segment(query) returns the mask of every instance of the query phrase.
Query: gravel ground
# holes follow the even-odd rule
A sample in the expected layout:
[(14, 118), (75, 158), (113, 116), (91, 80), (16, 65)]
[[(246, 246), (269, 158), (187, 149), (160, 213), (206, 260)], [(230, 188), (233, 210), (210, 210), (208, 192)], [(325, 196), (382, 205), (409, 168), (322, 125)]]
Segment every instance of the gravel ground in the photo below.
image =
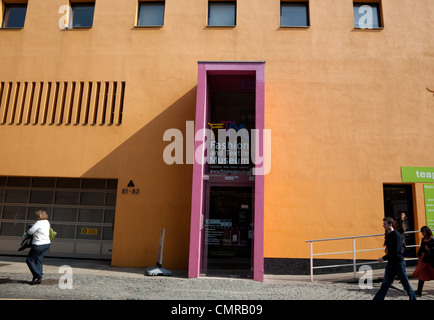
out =
[[(247, 279), (215, 278), (206, 277), (194, 279), (187, 279), (185, 271), (173, 271), (173, 275), (169, 277), (157, 277), (144, 276), (144, 269), (125, 269), (110, 267), (107, 262), (74, 261), (57, 259), (46, 259), (44, 267), (44, 281), (39, 285), (29, 285), (31, 277), (23, 258), (12, 258), (4, 259), (0, 259), (0, 299), (36, 299), (59, 300), (372, 300), (380, 285), (381, 278), (374, 278), (373, 289), (360, 289), (357, 280), (352, 280), (351, 276), (345, 279), (316, 277), (320, 279), (312, 282), (305, 276), (280, 276), (266, 275), (263, 283)], [(59, 267), (66, 264), (70, 264), (72, 272), (72, 289), (61, 289), (58, 282), (63, 283), (64, 273), (59, 273)], [(395, 280), (395, 286), (390, 289), (386, 299), (393, 300), (408, 300), (407, 296), (399, 282)], [(432, 287), (427, 287), (428, 293), (422, 299), (433, 299)], [(411, 279), (411, 285), (416, 288), (417, 280)]]
[[(355, 311), (371, 314), (384, 313), (384, 306), (371, 301), (380, 286), (384, 270), (374, 273), (373, 289), (361, 289), (352, 274), (317, 275), (312, 283), (309, 276), (265, 275), (263, 283), (247, 279), (202, 277), (188, 280), (186, 271), (172, 270), (173, 275), (169, 277), (152, 277), (144, 275), (144, 269), (121, 268), (111, 267), (108, 262), (53, 259), (45, 259), (44, 268), (44, 279), (41, 285), (30, 285), (31, 276), (23, 258), (5, 258), (0, 256), (0, 307), (5, 314), (38, 310), (48, 313), (50, 317), (55, 316), (113, 318), (115, 312), (125, 317), (142, 316), (152, 316), (161, 319), (225, 319), (278, 319), (292, 315), (308, 314), (310, 318), (333, 316), (333, 319), (346, 318)], [(398, 280), (389, 291), (386, 300), (395, 300), (399, 305), (393, 306), (388, 304), (387, 315), (401, 317), (415, 308), (406, 308), (404, 303), (408, 298)], [(64, 265), (70, 265), (72, 272), (72, 289), (62, 289), (61, 285), (66, 274), (59, 268)], [(425, 285), (423, 300), (434, 300), (434, 285), (430, 282)], [(414, 289), (418, 280), (410, 279)]]
[[(42, 285), (29, 286), (29, 276), (22, 274), (2, 274), (0, 278), (1, 298), (13, 298), (34, 299), (103, 300), (108, 299), (123, 300), (127, 299), (164, 300), (290, 300), (316, 300), (320, 299), (343, 300), (363, 300), (372, 299), (375, 290), (360, 290), (356, 284), (314, 283), (299, 282), (295, 281), (290, 283), (259, 283), (251, 280), (210, 278), (189, 279), (174, 277), (145, 277), (139, 278), (97, 275), (87, 275), (81, 274), (73, 276), (73, 289), (59, 289), (59, 274), (46, 274)], [(407, 298), (401, 294), (394, 298)]]

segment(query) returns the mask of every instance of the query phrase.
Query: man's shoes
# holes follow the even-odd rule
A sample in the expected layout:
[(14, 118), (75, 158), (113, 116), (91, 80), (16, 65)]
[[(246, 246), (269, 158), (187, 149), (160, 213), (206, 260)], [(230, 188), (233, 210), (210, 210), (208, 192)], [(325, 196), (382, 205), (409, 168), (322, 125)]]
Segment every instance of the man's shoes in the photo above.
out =
[(42, 279), (40, 278), (33, 278), (31, 282), (30, 281), (30, 285), (35, 285), (40, 284), (42, 283)]

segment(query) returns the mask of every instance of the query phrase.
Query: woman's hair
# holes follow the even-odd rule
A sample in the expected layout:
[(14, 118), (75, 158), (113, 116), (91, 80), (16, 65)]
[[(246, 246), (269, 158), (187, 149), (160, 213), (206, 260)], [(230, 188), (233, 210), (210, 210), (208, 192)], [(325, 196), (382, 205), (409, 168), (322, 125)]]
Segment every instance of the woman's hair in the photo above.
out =
[(35, 215), (38, 221), (39, 220), (48, 220), (48, 215), (46, 211), (44, 210), (37, 210), (35, 213)]
[(432, 237), (433, 234), (432, 233), (431, 229), (427, 226), (423, 226), (420, 230), (420, 231), (425, 233), (428, 237)]

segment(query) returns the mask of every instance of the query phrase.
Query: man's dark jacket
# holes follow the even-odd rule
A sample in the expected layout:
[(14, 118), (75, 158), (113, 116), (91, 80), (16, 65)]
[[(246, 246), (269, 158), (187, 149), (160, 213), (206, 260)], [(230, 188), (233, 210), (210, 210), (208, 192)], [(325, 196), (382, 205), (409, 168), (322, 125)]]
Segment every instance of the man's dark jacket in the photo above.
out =
[(394, 230), (392, 232), (386, 233), (385, 238), (386, 251), (386, 255), (384, 257), (383, 255), (383, 260), (388, 261), (389, 264), (393, 265), (397, 265), (403, 262), (404, 262), (403, 254), (403, 248), (402, 237), (398, 231)]

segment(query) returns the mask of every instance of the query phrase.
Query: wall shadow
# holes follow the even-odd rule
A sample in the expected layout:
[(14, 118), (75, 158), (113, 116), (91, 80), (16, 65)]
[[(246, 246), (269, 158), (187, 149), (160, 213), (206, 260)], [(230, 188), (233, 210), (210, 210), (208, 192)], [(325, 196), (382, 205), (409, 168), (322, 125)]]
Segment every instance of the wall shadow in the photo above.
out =
[[(175, 268), (180, 269), (188, 267), (188, 259), (191, 201), (192, 164), (175, 164), (169, 165), (164, 162), (163, 151), (171, 143), (163, 140), (164, 132), (171, 128), (179, 129), (184, 134), (184, 163), (185, 163), (185, 133), (186, 121), (195, 121), (196, 86), (186, 93), (147, 124), (86, 172), (82, 177), (110, 177), (118, 179), (118, 189), (114, 230), (112, 266), (147, 267), (155, 265), (159, 243), (161, 229), (165, 227), (164, 257), (163, 264), (164, 268)], [(135, 187), (127, 187), (131, 179)]]

